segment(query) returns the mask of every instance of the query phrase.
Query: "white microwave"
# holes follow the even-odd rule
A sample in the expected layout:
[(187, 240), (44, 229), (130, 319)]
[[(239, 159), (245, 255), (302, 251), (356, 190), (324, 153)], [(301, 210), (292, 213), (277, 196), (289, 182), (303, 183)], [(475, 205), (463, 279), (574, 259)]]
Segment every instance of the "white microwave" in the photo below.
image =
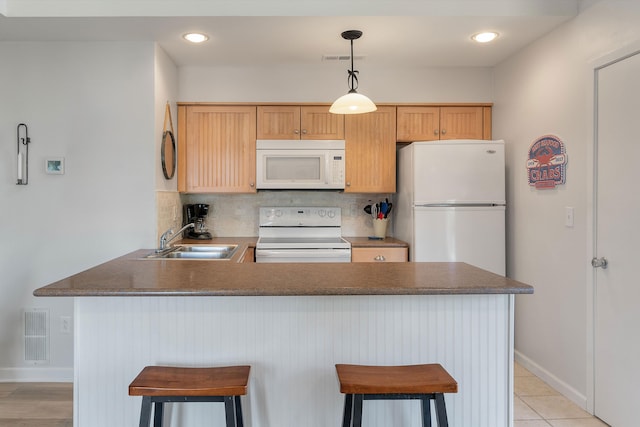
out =
[(345, 189), (345, 140), (257, 140), (256, 149), (256, 189)]

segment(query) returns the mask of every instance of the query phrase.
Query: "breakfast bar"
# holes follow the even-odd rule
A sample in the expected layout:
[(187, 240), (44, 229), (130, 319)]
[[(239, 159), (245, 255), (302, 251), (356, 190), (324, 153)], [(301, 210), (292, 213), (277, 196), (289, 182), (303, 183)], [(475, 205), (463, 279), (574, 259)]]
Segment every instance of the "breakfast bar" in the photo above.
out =
[[(533, 293), (533, 287), (462, 263), (403, 263), (267, 264), (235, 262), (248, 247), (242, 241), (237, 254), (228, 261), (144, 259), (152, 250), (139, 250), (36, 290), (35, 296), (74, 297), (75, 304), (74, 421), (76, 426), (136, 426), (140, 412), (140, 398), (128, 396), (127, 386), (142, 368), (149, 365), (201, 367), (210, 366), (251, 365), (251, 373), (247, 396), (242, 396), (245, 425), (253, 427), (324, 427), (341, 425), (343, 402), (335, 372), (335, 364), (405, 365), (439, 362), (458, 382), (458, 393), (445, 396), (451, 427), (512, 427), (514, 294)], [(363, 426), (421, 426), (419, 402), (412, 401), (386, 401), (364, 406)], [(172, 425), (197, 426), (223, 426), (223, 404), (174, 404), (164, 412)]]

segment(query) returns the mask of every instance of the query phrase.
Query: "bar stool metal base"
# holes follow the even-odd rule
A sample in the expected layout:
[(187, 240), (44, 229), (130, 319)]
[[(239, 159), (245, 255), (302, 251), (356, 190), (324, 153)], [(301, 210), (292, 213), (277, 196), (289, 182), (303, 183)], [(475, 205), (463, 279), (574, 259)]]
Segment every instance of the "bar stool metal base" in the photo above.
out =
[[(162, 427), (164, 411), (164, 403), (171, 402), (224, 402), (225, 406), (225, 411), (226, 427), (244, 427), (243, 421), (240, 396), (143, 396), (142, 403), (140, 421), (139, 427), (148, 427), (153, 413), (154, 427)], [(155, 409), (153, 412), (151, 407)]]
[(444, 397), (444, 393), (434, 393), (430, 394), (345, 394), (345, 403), (342, 427), (362, 427), (362, 413), (364, 400), (409, 400), (420, 399), (421, 403), (423, 427), (432, 427), (431, 416), (431, 400), (435, 401), (436, 416), (439, 427), (448, 427), (448, 422)]
[(241, 403), (241, 396), (246, 395), (249, 376), (250, 366), (208, 367), (210, 368), (186, 367), (146, 366), (129, 386), (129, 396), (142, 396), (142, 400), (139, 427), (149, 427), (153, 415), (153, 427), (163, 427), (164, 404), (168, 402), (222, 402), (225, 406), (225, 413), (226, 427), (243, 427), (243, 421)]

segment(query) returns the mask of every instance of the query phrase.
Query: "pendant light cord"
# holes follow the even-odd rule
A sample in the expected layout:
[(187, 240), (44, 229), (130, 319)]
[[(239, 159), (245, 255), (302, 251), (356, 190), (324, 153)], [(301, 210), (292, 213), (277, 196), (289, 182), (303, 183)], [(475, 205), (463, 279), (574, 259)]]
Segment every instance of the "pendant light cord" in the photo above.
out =
[(348, 81), (349, 93), (356, 92), (356, 90), (358, 86), (358, 81), (357, 74), (360, 73), (356, 70), (354, 70), (354, 66), (353, 43), (353, 39), (350, 40), (351, 48), (351, 68), (348, 72)]

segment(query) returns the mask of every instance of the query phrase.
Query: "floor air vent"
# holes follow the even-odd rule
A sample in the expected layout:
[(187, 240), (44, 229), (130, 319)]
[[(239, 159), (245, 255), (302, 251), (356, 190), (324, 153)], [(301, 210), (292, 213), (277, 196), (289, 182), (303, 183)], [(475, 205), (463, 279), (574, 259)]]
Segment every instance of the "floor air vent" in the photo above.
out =
[(47, 309), (29, 309), (24, 311), (24, 349), (25, 361), (38, 364), (49, 362), (49, 313)]

